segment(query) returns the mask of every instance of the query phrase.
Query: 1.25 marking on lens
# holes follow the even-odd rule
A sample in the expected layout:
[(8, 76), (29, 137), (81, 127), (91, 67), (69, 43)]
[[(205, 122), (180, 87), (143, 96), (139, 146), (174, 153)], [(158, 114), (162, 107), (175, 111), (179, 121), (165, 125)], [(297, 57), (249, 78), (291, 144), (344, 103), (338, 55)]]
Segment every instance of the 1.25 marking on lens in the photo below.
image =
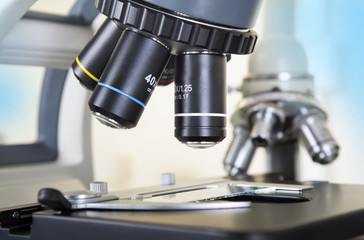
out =
[(192, 86), (192, 84), (184, 84), (182, 85), (176, 85), (175, 88), (175, 100), (184, 100), (188, 99), (190, 91), (191, 93), (193, 89)]
[(182, 85), (176, 85), (175, 88), (175, 92), (178, 93), (183, 93), (192, 92), (193, 88), (192, 89), (192, 84), (186, 84)]

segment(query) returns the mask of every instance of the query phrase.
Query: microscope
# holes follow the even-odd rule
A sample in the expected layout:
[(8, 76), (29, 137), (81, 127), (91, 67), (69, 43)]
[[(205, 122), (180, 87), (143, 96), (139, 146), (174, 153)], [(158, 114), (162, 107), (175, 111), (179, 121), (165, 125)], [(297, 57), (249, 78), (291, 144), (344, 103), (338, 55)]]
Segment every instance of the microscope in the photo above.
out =
[[(232, 54), (248, 54), (253, 52), (257, 38), (256, 32), (250, 28), (255, 24), (261, 1), (232, 1), (228, 4), (217, 1), (213, 2), (205, 1), (192, 2), (168, 1), (96, 1), (96, 6), (102, 14), (106, 15), (107, 19), (73, 64), (73, 70), (81, 84), (93, 92), (89, 102), (89, 106), (92, 113), (99, 121), (113, 128), (126, 129), (135, 127), (152, 93), (162, 77), (162, 83), (175, 82), (175, 137), (183, 143), (191, 147), (202, 148), (213, 146), (225, 138), (226, 133), (226, 63)], [(175, 73), (170, 76), (163, 74), (163, 70), (167, 73)]]
[[(253, 52), (258, 35), (248, 27), (254, 26), (260, 1), (235, 2), (227, 7), (218, 2), (212, 4), (203, 2), (194, 10), (187, 10), (185, 4), (152, 2), (150, 3), (181, 13), (199, 16), (199, 20), (192, 23), (183, 16), (170, 16), (170, 11), (160, 12), (150, 6), (141, 6), (136, 3), (125, 2), (97, 1), (96, 6), (100, 12), (108, 17), (72, 65), (73, 70), (81, 85), (93, 92), (89, 102), (90, 111), (100, 122), (113, 128), (126, 129), (135, 127), (154, 89), (158, 85), (160, 78), (163, 85), (175, 82), (175, 138), (190, 147), (199, 148), (212, 147), (225, 138), (226, 132), (226, 63), (232, 54), (249, 54)], [(243, 80), (242, 91), (244, 97), (231, 121), (235, 128), (233, 141), (224, 160), (226, 171), (233, 178), (246, 174), (256, 147), (266, 147), (271, 170), (281, 173), (285, 179), (294, 180), (296, 146), (297, 138), (302, 141), (314, 161), (323, 164), (333, 161), (338, 155), (338, 146), (325, 125), (326, 114), (315, 101), (313, 94), (313, 77), (307, 73), (307, 61), (304, 54), (294, 56), (286, 51), (303, 52), (298, 43), (286, 38), (276, 38), (271, 40), (281, 49), (264, 57), (271, 47), (268, 42), (263, 42), (261, 50), (251, 58), (250, 75)], [(274, 66), (274, 61), (287, 62), (285, 66)], [(244, 9), (243, 15), (232, 9)], [(294, 66), (296, 62), (302, 63), (302, 67)]]
[[(297, 179), (295, 174), (298, 149), (297, 143), (301, 142), (314, 162), (321, 164), (329, 164), (337, 158), (340, 148), (326, 125), (327, 115), (314, 97), (314, 91), (313, 76), (307, 73), (307, 61), (302, 48), (294, 38), (286, 35), (271, 35), (262, 41), (256, 55), (251, 56), (249, 69), (250, 73), (243, 81), (241, 91), (244, 97), (238, 105), (236, 110), (231, 119), (234, 129), (234, 137), (224, 159), (224, 166), (230, 177), (239, 179), (247, 177), (248, 168), (258, 147), (265, 148), (269, 168), (272, 176), (287, 180), (293, 180)], [(273, 45), (275, 49), (274, 54), (268, 49)], [(257, 65), (262, 64), (266, 67), (262, 71)]]
[[(258, 53), (252, 57), (250, 64), (250, 74), (244, 79), (242, 87), (243, 97), (231, 119), (234, 129), (234, 137), (224, 159), (224, 165), (229, 177), (208, 179), (183, 183), (175, 183), (173, 175), (164, 175), (160, 185), (109, 193), (106, 182), (91, 182), (89, 190), (63, 192), (54, 188), (41, 188), (38, 194), (38, 203), (0, 210), (0, 239), (11, 239), (118, 239), (299, 239), (340, 239), (353, 237), (364, 234), (362, 227), (364, 221), (363, 186), (331, 184), (326, 182), (298, 182), (295, 176), (295, 163), (298, 141), (302, 142), (315, 162), (322, 164), (330, 163), (337, 157), (339, 148), (326, 125), (327, 115), (313, 97), (313, 77), (307, 73), (307, 65), (296, 68), (289, 55), (290, 47), (299, 48), (296, 42), (274, 36), (273, 42), (279, 41), (287, 50), (282, 55), (289, 64), (278, 70), (270, 60), (272, 55), (264, 55), (266, 45), (257, 46)], [(224, 139), (226, 134), (226, 65), (233, 54), (249, 54), (254, 51), (258, 35), (253, 29), (262, 0), (188, 0), (182, 1), (160, 0), (96, 0), (95, 7), (107, 18), (72, 64), (72, 70), (79, 82), (90, 94), (88, 106), (93, 116), (103, 124), (116, 129), (128, 129), (136, 127), (156, 86), (174, 84), (175, 118), (175, 137), (188, 147), (197, 148), (213, 147)], [(261, 182), (247, 172), (257, 147), (266, 147), (271, 171)]]
[[(299, 151), (298, 143), (302, 143), (309, 156), (313, 161), (322, 165), (328, 164), (335, 160), (339, 153), (339, 146), (326, 125), (327, 115), (314, 96), (314, 77), (308, 71), (308, 65), (305, 50), (294, 36), (294, 2), (285, 0), (267, 3), (266, 14), (267, 18), (264, 23), (265, 35), (258, 46), (256, 52), (250, 57), (248, 75), (243, 80), (240, 91), (244, 97), (237, 106), (235, 112), (231, 118), (231, 122), (234, 127), (234, 137), (225, 156), (224, 163), (225, 169), (231, 178), (238, 179), (249, 179), (248, 169), (258, 147), (265, 149), (268, 172), (260, 177), (268, 181), (275, 181), (279, 179), (293, 182), (299, 178), (296, 173)], [(280, 25), (275, 19), (274, 15), (280, 15)]]

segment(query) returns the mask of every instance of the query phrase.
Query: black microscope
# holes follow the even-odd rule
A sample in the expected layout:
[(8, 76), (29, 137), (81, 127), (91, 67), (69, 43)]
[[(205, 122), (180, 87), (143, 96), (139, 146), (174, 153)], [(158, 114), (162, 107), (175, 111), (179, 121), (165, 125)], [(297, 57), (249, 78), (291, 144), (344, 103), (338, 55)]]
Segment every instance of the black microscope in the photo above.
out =
[[(323, 124), (327, 114), (313, 102), (313, 96), (306, 92), (283, 88), (279, 89), (281, 77), (253, 76), (245, 80), (248, 92), (234, 114), (235, 137), (225, 159), (225, 167), (230, 176), (176, 184), (173, 180), (165, 182), (158, 186), (109, 193), (105, 182), (92, 182), (89, 190), (63, 192), (49, 188), (40, 189), (37, 204), (0, 210), (0, 239), (56, 240), (67, 239), (229, 239), (347, 239), (364, 234), (364, 187), (357, 185), (332, 184), (327, 182), (297, 182), (292, 173), (292, 165), (286, 167), (287, 159), (282, 157), (282, 147), (285, 153), (295, 152), (297, 138), (302, 139), (314, 160), (321, 163), (331, 162), (338, 155), (338, 146)], [(224, 139), (226, 134), (226, 65), (232, 54), (249, 54), (253, 52), (257, 41), (257, 34), (252, 28), (255, 24), (262, 0), (96, 0), (95, 7), (107, 17), (105, 21), (72, 65), (75, 75), (82, 85), (92, 92), (88, 105), (93, 115), (102, 123), (113, 128), (122, 129), (136, 127), (152, 93), (158, 85), (175, 84), (175, 138), (190, 147), (205, 148), (213, 146)], [(271, 154), (271, 165), (277, 157), (277, 170), (283, 170), (282, 175), (270, 182), (258, 180), (246, 173), (256, 147), (266, 146)], [(263, 80), (274, 79), (274, 88), (255, 86)]]

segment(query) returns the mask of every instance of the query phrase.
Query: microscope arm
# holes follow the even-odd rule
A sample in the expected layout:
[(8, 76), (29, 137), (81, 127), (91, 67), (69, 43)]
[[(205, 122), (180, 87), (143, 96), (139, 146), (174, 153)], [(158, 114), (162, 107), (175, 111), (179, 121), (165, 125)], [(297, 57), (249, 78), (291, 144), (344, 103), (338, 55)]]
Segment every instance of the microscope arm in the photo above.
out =
[(20, 0), (3, 0), (0, 5), (0, 21), (1, 25), (0, 32), (0, 42), (4, 37), (10, 30), (20, 19), (29, 9), (37, 0), (30, 0), (26, 1)]

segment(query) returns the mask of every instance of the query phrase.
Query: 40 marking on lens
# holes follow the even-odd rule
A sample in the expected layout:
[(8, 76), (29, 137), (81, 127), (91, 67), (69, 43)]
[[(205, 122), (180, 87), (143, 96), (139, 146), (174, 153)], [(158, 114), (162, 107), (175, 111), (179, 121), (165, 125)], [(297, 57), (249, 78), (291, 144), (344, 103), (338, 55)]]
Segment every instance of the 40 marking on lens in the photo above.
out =
[(149, 74), (149, 75), (145, 77), (146, 82), (149, 84), (151, 85), (149, 86), (155, 87), (158, 83), (157, 79), (156, 78), (156, 77), (151, 74)]

